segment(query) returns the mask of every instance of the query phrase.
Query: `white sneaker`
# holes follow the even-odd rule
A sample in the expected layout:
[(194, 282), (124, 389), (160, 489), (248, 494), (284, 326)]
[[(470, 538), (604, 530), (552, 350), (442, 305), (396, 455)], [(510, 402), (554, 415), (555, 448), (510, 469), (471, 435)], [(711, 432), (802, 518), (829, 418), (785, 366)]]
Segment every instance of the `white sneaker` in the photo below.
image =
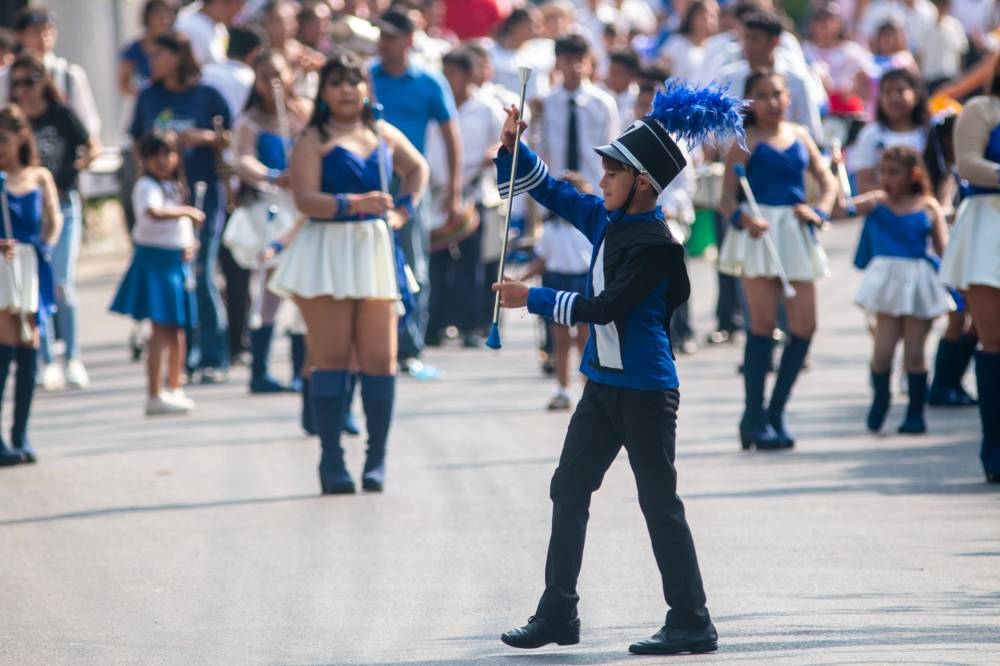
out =
[(179, 388), (180, 389), (172, 390), (166, 389), (161, 393), (161, 397), (174, 403), (186, 407), (190, 410), (193, 410), (195, 406), (195, 402), (187, 396), (183, 389)]
[(66, 380), (62, 366), (57, 361), (46, 365), (41, 374), (41, 385), (44, 390), (49, 391), (58, 391), (66, 388)]
[(84, 389), (88, 388), (90, 384), (90, 380), (87, 372), (82, 362), (78, 359), (72, 359), (67, 362), (67, 366), (65, 372), (65, 380), (68, 386), (75, 388)]
[(172, 401), (166, 394), (161, 394), (156, 397), (147, 399), (145, 410), (146, 416), (167, 415), (178, 415), (190, 413), (192, 408)]

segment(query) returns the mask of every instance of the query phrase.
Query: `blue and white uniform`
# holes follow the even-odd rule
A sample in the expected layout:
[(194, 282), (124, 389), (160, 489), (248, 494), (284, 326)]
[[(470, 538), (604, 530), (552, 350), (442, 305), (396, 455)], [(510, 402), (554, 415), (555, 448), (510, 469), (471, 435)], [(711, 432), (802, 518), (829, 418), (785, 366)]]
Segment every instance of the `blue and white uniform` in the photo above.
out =
[[(785, 149), (779, 149), (762, 142), (756, 146), (746, 165), (747, 178), (761, 212), (770, 225), (769, 231), (788, 280), (810, 282), (830, 274), (827, 256), (815, 236), (814, 227), (799, 221), (794, 214), (794, 206), (806, 202), (805, 172), (809, 164), (809, 155), (804, 142), (797, 140)], [(752, 238), (747, 231), (737, 228), (727, 233), (720, 250), (719, 269), (722, 273), (739, 277), (778, 277), (778, 268), (771, 259), (763, 237)], [(745, 214), (750, 215), (749, 205), (744, 204), (741, 209)]]
[[(581, 372), (594, 382), (628, 389), (651, 390), (676, 389), (679, 384), (668, 332), (669, 321), (673, 308), (689, 296), (689, 284), (683, 262), (683, 248), (670, 235), (660, 208), (639, 214), (609, 213), (600, 197), (581, 193), (568, 183), (551, 178), (547, 166), (529, 149), (522, 144), (514, 193), (529, 192), (538, 202), (575, 226), (593, 245), (586, 292), (558, 291), (548, 288), (531, 288), (528, 298), (528, 310), (563, 325), (590, 324), (590, 336), (581, 361)], [(502, 148), (496, 161), (501, 195), (506, 199), (512, 155)]]
[(967, 289), (972, 285), (983, 285), (1000, 289), (1000, 99), (993, 97), (977, 97), (968, 103), (956, 122), (955, 147), (960, 176), (963, 178), (963, 200), (956, 212), (954, 224), (948, 246), (942, 259), (940, 279), (943, 284), (959, 289)]
[[(268, 285), (271, 290), (284, 297), (295, 295), (305, 298), (328, 296), (338, 299), (394, 300), (399, 298), (391, 238), (385, 220), (365, 218), (359, 215), (339, 215), (332, 219), (311, 219), (282, 254), (274, 274)], [(391, 173), (391, 156), (384, 144), (365, 157), (340, 146), (335, 146), (323, 156), (321, 187), (323, 192), (330, 194), (366, 193), (380, 189), (378, 152), (385, 151), (387, 164), (385, 168)]]
[(922, 319), (933, 319), (955, 308), (944, 287), (939, 284), (936, 274), (939, 258), (928, 251), (932, 221), (927, 211), (923, 209), (900, 215), (884, 204), (877, 207), (866, 217), (854, 260), (855, 266), (865, 271), (854, 302), (869, 312), (894, 316), (910, 316)]
[(43, 244), (40, 238), (42, 223), (42, 190), (38, 188), (19, 195), (7, 192), (12, 231), (17, 244), (13, 267), (17, 274), (19, 291), (15, 291), (10, 270), (0, 270), (0, 310), (16, 309), (20, 312), (37, 313), (42, 320), (54, 312), (54, 286), (52, 270), (47, 259), (48, 248)]
[(197, 309), (192, 292), (189, 288), (191, 266), (183, 261), (184, 249), (193, 245), (195, 239), (192, 220), (185, 216), (169, 220), (152, 219), (149, 210), (183, 205), (183, 197), (178, 183), (157, 180), (150, 176), (144, 176), (136, 182), (132, 197), (137, 220), (133, 232), (133, 256), (129, 267), (120, 284), (110, 307), (111, 311), (130, 316), (139, 322), (148, 319), (155, 323), (166, 326), (191, 327), (196, 325)]

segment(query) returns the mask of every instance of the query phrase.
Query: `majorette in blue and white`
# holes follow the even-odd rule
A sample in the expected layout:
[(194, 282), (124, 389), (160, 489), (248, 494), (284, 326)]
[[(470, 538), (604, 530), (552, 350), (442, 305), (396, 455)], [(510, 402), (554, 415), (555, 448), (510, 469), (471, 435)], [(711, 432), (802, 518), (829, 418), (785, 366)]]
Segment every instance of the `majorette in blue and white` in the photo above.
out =
[[(762, 214), (770, 226), (769, 232), (789, 281), (811, 282), (830, 275), (827, 256), (815, 236), (814, 226), (802, 223), (795, 215), (793, 207), (806, 201), (805, 173), (809, 165), (809, 153), (801, 139), (796, 139), (791, 145), (781, 151), (764, 142), (758, 143), (746, 164), (747, 179)], [(719, 261), (719, 272), (739, 277), (778, 277), (779, 271), (768, 253), (765, 239), (751, 237), (749, 233), (741, 228), (729, 229), (720, 250)], [(744, 203), (741, 210), (749, 215), (749, 207)]]
[(955, 214), (955, 222), (942, 262), (939, 278), (943, 284), (958, 289), (967, 289), (972, 285), (983, 285), (1000, 289), (1000, 100), (995, 96), (975, 97), (967, 103), (957, 121), (955, 131), (955, 152), (960, 176), (964, 181), (962, 190), (963, 200)]
[(854, 260), (855, 266), (865, 272), (855, 297), (855, 303), (870, 313), (894, 316), (910, 316), (922, 319), (933, 319), (954, 309), (954, 303), (943, 286), (938, 282), (936, 272), (940, 259), (927, 250), (933, 224), (931, 218), (925, 208), (900, 215), (895, 213), (886, 204), (879, 204), (866, 217)]

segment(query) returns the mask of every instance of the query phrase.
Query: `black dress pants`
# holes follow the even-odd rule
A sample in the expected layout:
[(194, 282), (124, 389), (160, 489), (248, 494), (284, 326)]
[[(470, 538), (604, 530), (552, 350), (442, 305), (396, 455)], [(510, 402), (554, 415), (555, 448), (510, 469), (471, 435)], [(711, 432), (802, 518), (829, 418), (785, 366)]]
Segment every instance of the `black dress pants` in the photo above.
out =
[(678, 390), (644, 391), (618, 388), (590, 381), (571, 420), (558, 466), (551, 481), (550, 494), (553, 504), (552, 526), (545, 570), (545, 589), (535, 614), (558, 622), (575, 617), (579, 598), (576, 589), (584, 548), (591, 496), (601, 485), (604, 475), (624, 444), (636, 482), (640, 506), (645, 518), (662, 583), (664, 597), (669, 609), (665, 623), (671, 627), (697, 629), (704, 627), (710, 620), (694, 545), (681, 500), (676, 494), (675, 443), (679, 394)]

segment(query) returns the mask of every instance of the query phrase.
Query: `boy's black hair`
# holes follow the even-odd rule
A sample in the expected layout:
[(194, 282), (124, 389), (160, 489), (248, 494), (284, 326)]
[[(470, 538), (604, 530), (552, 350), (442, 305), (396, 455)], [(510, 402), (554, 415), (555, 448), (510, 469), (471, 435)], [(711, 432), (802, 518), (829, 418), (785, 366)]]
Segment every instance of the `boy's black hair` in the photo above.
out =
[(641, 69), (641, 62), (637, 53), (633, 49), (627, 48), (614, 51), (608, 55), (610, 63), (617, 63), (627, 68), (629, 72), (634, 75), (638, 75)]
[(745, 30), (758, 30), (773, 38), (780, 37), (784, 29), (784, 23), (776, 14), (761, 11), (749, 14), (743, 20)]
[(651, 85), (654, 89), (658, 89), (664, 87), (664, 81), (670, 76), (670, 72), (666, 68), (656, 65), (649, 65), (641, 67), (637, 76), (640, 86)]
[(475, 60), (473, 55), (469, 49), (463, 46), (458, 46), (447, 53), (441, 58), (442, 65), (450, 65), (458, 68), (467, 74), (471, 74), (475, 66)]
[(243, 61), (256, 49), (264, 47), (264, 38), (262, 34), (259, 30), (242, 27), (231, 27), (229, 30), (229, 43), (227, 49), (227, 57), (232, 60)]
[(582, 35), (576, 34), (569, 34), (558, 38), (555, 43), (554, 49), (556, 57), (561, 55), (580, 56), (587, 56), (590, 52), (590, 46), (587, 40)]

